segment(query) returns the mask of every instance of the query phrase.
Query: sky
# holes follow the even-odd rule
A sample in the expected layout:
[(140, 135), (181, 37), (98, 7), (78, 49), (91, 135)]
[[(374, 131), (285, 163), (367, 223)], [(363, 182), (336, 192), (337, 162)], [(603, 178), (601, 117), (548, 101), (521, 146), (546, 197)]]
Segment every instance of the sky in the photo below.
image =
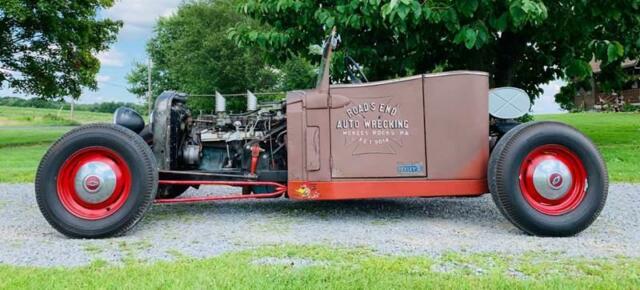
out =
[[(182, 0), (117, 0), (115, 5), (109, 9), (99, 12), (99, 18), (109, 18), (123, 21), (124, 25), (119, 33), (117, 41), (112, 45), (110, 50), (101, 53), (97, 55), (101, 63), (101, 68), (97, 76), (98, 91), (85, 90), (78, 101), (80, 103), (91, 103), (111, 101), (124, 102), (142, 102), (137, 97), (127, 91), (127, 85), (126, 76), (136, 62), (147, 63), (147, 55), (145, 51), (146, 42), (153, 36), (153, 27), (159, 17), (168, 16), (175, 12)], [(9, 89), (0, 90), (0, 96), (11, 96), (30, 97), (23, 95), (15, 94)]]
[[(78, 103), (91, 103), (111, 101), (124, 102), (143, 102), (127, 91), (127, 85), (126, 76), (135, 63), (147, 63), (147, 56), (145, 49), (145, 44), (153, 36), (153, 27), (158, 18), (172, 15), (183, 0), (117, 0), (115, 5), (109, 9), (99, 13), (99, 17), (109, 18), (123, 21), (124, 25), (119, 33), (117, 41), (110, 49), (97, 55), (101, 63), (101, 69), (97, 76), (98, 90), (94, 91), (86, 90), (80, 98)], [(554, 101), (553, 97), (559, 90), (562, 85), (562, 81), (555, 81), (542, 86), (544, 93), (541, 98), (537, 99), (531, 109), (534, 114), (562, 112)], [(0, 95), (4, 96), (9, 95), (25, 97), (30, 96), (18, 95), (7, 89), (0, 89)]]

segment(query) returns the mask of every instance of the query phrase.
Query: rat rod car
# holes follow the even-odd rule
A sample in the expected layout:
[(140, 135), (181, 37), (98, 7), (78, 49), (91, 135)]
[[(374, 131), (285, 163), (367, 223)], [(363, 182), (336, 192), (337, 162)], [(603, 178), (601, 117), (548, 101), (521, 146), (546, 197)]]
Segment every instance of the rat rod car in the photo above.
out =
[[(70, 237), (99, 238), (123, 234), (138, 222), (153, 203), (176, 203), (236, 199), (285, 197), (296, 200), (333, 200), (383, 198), (477, 196), (490, 192), (498, 208), (509, 221), (526, 233), (545, 236), (569, 236), (581, 232), (595, 220), (604, 206), (608, 189), (608, 176), (602, 157), (592, 142), (578, 131), (564, 124), (549, 122), (518, 123), (514, 120), (530, 110), (529, 97), (521, 90), (514, 88), (489, 89), (489, 74), (482, 72), (460, 71), (421, 75), (379, 82), (367, 82), (358, 64), (348, 57), (346, 72), (352, 84), (330, 84), (330, 59), (339, 39), (334, 31), (325, 43), (316, 89), (287, 92), (285, 101), (258, 104), (256, 96), (248, 92), (246, 113), (230, 114), (225, 107), (225, 96), (215, 93), (215, 113), (194, 117), (186, 107), (187, 95), (167, 91), (158, 97), (148, 126), (137, 112), (122, 107), (114, 115), (114, 124), (92, 124), (71, 130), (51, 146), (39, 165), (35, 185), (37, 201), (42, 214), (55, 229)], [(201, 185), (217, 185), (243, 188), (237, 195), (179, 197), (187, 188)]]

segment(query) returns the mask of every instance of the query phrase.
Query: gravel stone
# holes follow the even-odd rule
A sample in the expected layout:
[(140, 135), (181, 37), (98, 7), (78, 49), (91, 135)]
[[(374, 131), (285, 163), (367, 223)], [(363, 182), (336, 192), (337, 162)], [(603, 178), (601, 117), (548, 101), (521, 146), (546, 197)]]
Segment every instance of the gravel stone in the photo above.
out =
[[(205, 258), (228, 252), (254, 248), (266, 245), (321, 245), (341, 247), (367, 247), (384, 254), (437, 256), (448, 252), (521, 254), (527, 252), (544, 252), (573, 257), (587, 257), (640, 256), (640, 184), (612, 184), (608, 201), (601, 215), (592, 226), (576, 237), (564, 238), (541, 238), (526, 235), (513, 226), (498, 212), (489, 195), (476, 198), (390, 199), (329, 202), (300, 202), (283, 199), (231, 201), (200, 204), (154, 205), (136, 228), (123, 237), (101, 240), (68, 239), (50, 227), (40, 213), (36, 203), (32, 184), (0, 184), (0, 264), (49, 267), (54, 266), (81, 266), (99, 260), (115, 263), (133, 259), (150, 262), (184, 257)], [(231, 188), (205, 187), (198, 191), (191, 189), (186, 195), (221, 194), (237, 191)]]

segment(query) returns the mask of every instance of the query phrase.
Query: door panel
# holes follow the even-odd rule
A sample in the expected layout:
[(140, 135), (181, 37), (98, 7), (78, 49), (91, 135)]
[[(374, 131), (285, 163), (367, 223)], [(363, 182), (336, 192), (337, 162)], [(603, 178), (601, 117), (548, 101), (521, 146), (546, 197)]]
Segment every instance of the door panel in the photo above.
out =
[(332, 178), (366, 178), (389, 177), (426, 177), (426, 160), (424, 118), (424, 108), (422, 77), (413, 77), (400, 80), (366, 84), (337, 86), (331, 88), (331, 144)]

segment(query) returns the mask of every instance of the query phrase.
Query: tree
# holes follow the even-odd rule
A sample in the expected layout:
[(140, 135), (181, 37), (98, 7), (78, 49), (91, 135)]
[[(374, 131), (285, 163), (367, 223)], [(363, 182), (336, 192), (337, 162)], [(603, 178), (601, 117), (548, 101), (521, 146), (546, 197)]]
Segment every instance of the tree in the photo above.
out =
[[(235, 25), (249, 23), (251, 20), (237, 12), (235, 2), (226, 0), (188, 2), (180, 6), (175, 15), (159, 20), (155, 28), (155, 35), (147, 45), (147, 50), (153, 61), (152, 79), (154, 90), (153, 95), (157, 97), (163, 90), (175, 90), (193, 94), (212, 94), (216, 91), (223, 93), (241, 93), (247, 90), (258, 91), (274, 89), (278, 81), (277, 72), (265, 63), (263, 50), (250, 48), (239, 48), (228, 36), (227, 31)], [(128, 76), (131, 92), (141, 97), (146, 95), (147, 69), (145, 64), (138, 64)], [(213, 106), (213, 97), (190, 97), (189, 106), (197, 110), (211, 110)], [(238, 111), (243, 109), (245, 100), (241, 98), (228, 99), (228, 106), (231, 110)]]
[[(556, 78), (565, 78), (574, 87), (592, 75), (589, 63), (592, 59), (603, 61), (601, 80), (606, 87), (618, 88), (626, 76), (620, 69), (620, 63), (625, 59), (638, 59), (640, 49), (640, 3), (636, 0), (605, 1), (477, 0), (369, 0), (365, 1), (353, 0), (317, 1), (248, 0), (238, 8), (244, 13), (260, 22), (259, 28), (247, 23), (232, 30), (231, 35), (240, 46), (257, 46), (270, 48), (272, 61), (279, 62), (301, 55), (308, 57), (308, 45), (320, 43), (332, 27), (336, 26), (342, 38), (344, 51), (362, 64), (369, 79), (378, 80), (434, 71), (464, 69), (487, 71), (490, 75), (491, 86), (517, 86), (523, 88), (534, 98), (541, 93), (539, 86)], [(334, 65), (334, 73), (342, 80), (343, 67)]]
[(98, 52), (106, 50), (115, 39), (122, 23), (108, 19), (96, 20), (96, 11), (113, 6), (113, 0), (92, 0), (78, 1), (70, 0), (48, 1), (24, 0), (2, 0), (0, 4), (0, 88), (8, 87), (22, 93), (37, 95), (47, 99), (69, 96), (79, 98), (83, 87), (96, 90), (97, 84), (95, 77), (101, 65), (95, 56)]

